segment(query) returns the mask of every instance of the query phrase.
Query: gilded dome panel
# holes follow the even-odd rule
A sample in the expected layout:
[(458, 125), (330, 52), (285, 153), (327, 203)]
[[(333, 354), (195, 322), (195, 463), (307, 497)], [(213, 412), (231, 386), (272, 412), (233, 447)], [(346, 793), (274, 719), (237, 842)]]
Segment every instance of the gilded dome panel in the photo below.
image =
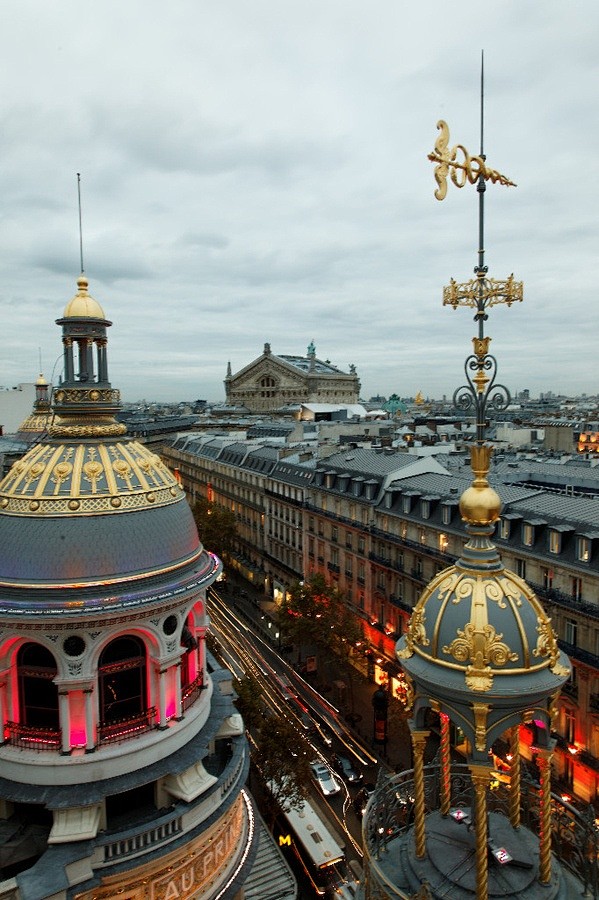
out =
[(36, 445), (13, 466), (0, 485), (0, 511), (20, 515), (69, 515), (87, 513), (115, 512), (169, 504), (182, 497), (183, 493), (176, 479), (156, 454), (137, 441), (117, 441), (101, 443), (48, 443)]

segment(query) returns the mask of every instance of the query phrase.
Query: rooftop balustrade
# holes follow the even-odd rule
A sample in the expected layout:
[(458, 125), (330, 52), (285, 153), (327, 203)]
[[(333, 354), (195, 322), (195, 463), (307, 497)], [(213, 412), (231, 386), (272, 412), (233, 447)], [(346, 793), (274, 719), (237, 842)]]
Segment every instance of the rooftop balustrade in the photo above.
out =
[[(444, 865), (434, 868), (435, 882), (413, 882), (414, 872), (406, 873), (406, 860), (415, 857), (409, 850), (411, 833), (414, 829), (414, 812), (415, 798), (414, 769), (381, 780), (366, 809), (363, 820), (364, 847), (368, 858), (368, 879), (374, 896), (400, 898), (450, 896), (458, 877), (457, 867), (464, 862), (464, 846), (469, 841), (473, 787), (470, 768), (463, 764), (452, 765), (450, 772), (451, 809), (449, 815), (441, 816), (442, 771), (439, 763), (424, 767), (424, 793), (427, 824), (434, 821), (436, 837), (443, 828), (442, 843), (446, 859)], [(511, 872), (517, 878), (533, 880), (538, 859), (538, 836), (541, 825), (541, 793), (539, 784), (523, 770), (520, 785), (520, 828), (514, 829), (511, 824), (512, 807), (510, 789), (510, 776), (504, 772), (491, 772), (488, 791), (489, 835), (490, 854), (504, 850), (517, 861)], [(580, 896), (599, 899), (599, 827), (590, 804), (581, 811), (557, 794), (552, 792), (552, 853), (580, 889)], [(432, 825), (427, 838), (427, 852), (434, 858)], [(504, 880), (509, 868), (496, 863)], [(455, 842), (455, 855), (452, 850), (452, 837)]]

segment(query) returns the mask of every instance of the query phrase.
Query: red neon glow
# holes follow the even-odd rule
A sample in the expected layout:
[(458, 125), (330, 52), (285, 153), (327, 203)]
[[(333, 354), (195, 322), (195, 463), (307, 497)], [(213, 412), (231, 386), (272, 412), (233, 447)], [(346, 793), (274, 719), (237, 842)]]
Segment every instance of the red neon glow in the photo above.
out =
[(85, 706), (85, 697), (82, 690), (69, 692), (69, 720), (70, 724), (69, 737), (70, 748), (86, 747), (86, 729)]
[(70, 745), (72, 748), (77, 747), (81, 747), (85, 746), (86, 742), (86, 734), (85, 730), (78, 730), (71, 727), (70, 734)]

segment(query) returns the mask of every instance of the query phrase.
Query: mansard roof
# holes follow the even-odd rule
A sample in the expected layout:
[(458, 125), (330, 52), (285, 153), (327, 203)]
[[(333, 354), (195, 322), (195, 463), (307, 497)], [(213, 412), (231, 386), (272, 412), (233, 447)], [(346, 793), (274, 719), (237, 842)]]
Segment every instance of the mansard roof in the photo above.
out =
[(559, 493), (542, 491), (523, 498), (510, 506), (510, 512), (517, 511), (525, 515), (534, 515), (562, 525), (568, 523), (577, 528), (588, 529), (588, 528), (599, 529), (599, 503), (597, 499), (583, 496), (579, 497), (574, 497)]
[(227, 378), (227, 381), (237, 382), (254, 371), (260, 371), (267, 368), (271, 370), (279, 368), (298, 377), (302, 382), (306, 375), (313, 374), (323, 377), (329, 376), (344, 377), (350, 379), (356, 379), (356, 372), (347, 373), (327, 361), (323, 361), (315, 357), (311, 358), (295, 355), (281, 354), (277, 355), (270, 352), (264, 353)]
[[(300, 370), (307, 373), (310, 369), (311, 360), (307, 357), (282, 354), (275, 357)], [(313, 365), (313, 371), (319, 374), (348, 374), (343, 372), (337, 367), (333, 365), (328, 361), (322, 361), (314, 356)]]

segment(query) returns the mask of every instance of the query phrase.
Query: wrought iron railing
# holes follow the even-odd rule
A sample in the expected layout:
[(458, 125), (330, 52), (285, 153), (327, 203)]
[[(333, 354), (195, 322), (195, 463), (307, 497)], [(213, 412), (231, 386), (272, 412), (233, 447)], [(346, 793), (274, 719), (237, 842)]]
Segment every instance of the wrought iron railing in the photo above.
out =
[(185, 711), (193, 705), (200, 695), (202, 691), (206, 686), (203, 682), (203, 675), (200, 674), (189, 684), (182, 689), (182, 710)]
[(109, 722), (101, 722), (98, 729), (98, 741), (99, 745), (124, 741), (149, 731), (155, 727), (156, 711), (156, 707), (152, 707), (134, 716), (117, 719)]
[[(557, 795), (552, 793), (552, 825), (553, 831), (552, 848), (555, 856), (581, 883), (583, 896), (599, 900), (599, 829), (596, 823), (594, 809), (590, 804), (581, 811)], [(380, 781), (364, 816), (363, 829), (365, 849), (374, 861), (380, 861), (390, 844), (414, 827), (414, 798), (415, 794), (413, 769)], [(539, 784), (533, 780), (525, 769), (521, 779), (521, 824), (534, 833), (539, 834), (541, 797)], [(471, 807), (473, 789), (470, 771), (466, 765), (456, 763), (451, 770), (451, 807)], [(509, 777), (491, 780), (488, 795), (488, 811), (501, 814), (509, 819), (510, 805)], [(440, 808), (441, 769), (438, 764), (425, 767), (425, 808), (428, 813)], [(370, 876), (376, 878), (375, 873), (371, 871)]]
[(62, 743), (62, 733), (61, 729), (55, 729), (43, 728), (35, 726), (29, 726), (14, 722), (10, 721), (5, 723), (4, 735), (5, 743), (25, 749), (32, 749), (40, 751), (56, 751), (61, 749)]

